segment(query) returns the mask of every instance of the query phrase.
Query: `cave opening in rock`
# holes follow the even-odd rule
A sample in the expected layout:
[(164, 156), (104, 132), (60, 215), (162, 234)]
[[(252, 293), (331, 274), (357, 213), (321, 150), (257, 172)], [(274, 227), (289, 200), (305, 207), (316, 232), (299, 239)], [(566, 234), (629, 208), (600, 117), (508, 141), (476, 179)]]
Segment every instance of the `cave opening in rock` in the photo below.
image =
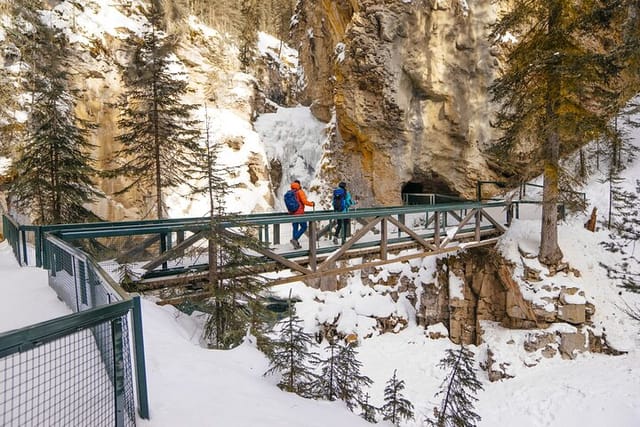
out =
[(434, 174), (427, 177), (413, 177), (413, 179), (403, 184), (401, 193), (403, 204), (433, 204), (445, 201), (450, 201), (452, 197), (455, 198), (459, 195), (454, 193), (444, 181)]
[(426, 202), (421, 201), (423, 192), (423, 184), (420, 182), (411, 181), (406, 183), (402, 186), (401, 194), (404, 205), (411, 204), (421, 204)]

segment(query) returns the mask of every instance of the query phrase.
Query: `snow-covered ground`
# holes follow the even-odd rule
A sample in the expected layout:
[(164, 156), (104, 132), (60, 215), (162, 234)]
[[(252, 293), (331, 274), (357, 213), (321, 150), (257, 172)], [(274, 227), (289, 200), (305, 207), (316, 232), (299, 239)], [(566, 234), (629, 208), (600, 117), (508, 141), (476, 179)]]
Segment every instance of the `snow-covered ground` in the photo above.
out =
[[(531, 331), (506, 329), (492, 324), (485, 324), (485, 343), (471, 347), (480, 363), (486, 356), (487, 345), (503, 361), (510, 363), (508, 371), (514, 378), (490, 383), (484, 370), (477, 371), (485, 389), (479, 393), (476, 410), (482, 418), (480, 426), (602, 426), (632, 427), (640, 425), (640, 327), (620, 310), (625, 304), (640, 307), (640, 295), (624, 291), (609, 280), (598, 262), (614, 263), (616, 257), (598, 244), (609, 237), (607, 231), (589, 232), (582, 225), (587, 217), (579, 216), (562, 223), (559, 232), (560, 245), (569, 264), (580, 271), (580, 277), (561, 275), (545, 279), (561, 286), (578, 287), (584, 292), (586, 300), (595, 306), (592, 329), (597, 334), (605, 334), (610, 345), (627, 353), (619, 356), (585, 353), (577, 354), (574, 360), (564, 360), (557, 356), (547, 359), (537, 353), (526, 353), (521, 346)], [(151, 413), (151, 421), (140, 421), (139, 425), (162, 426), (327, 426), (355, 426), (368, 424), (347, 410), (343, 403), (307, 400), (276, 388), (277, 377), (262, 377), (269, 362), (249, 341), (230, 351), (208, 350), (199, 345), (202, 316), (187, 316), (170, 307), (160, 307), (150, 300), (143, 300), (143, 314)], [(420, 426), (439, 400), (434, 397), (446, 373), (435, 366), (452, 345), (448, 339), (430, 339), (415, 322), (413, 306), (403, 297), (396, 302), (364, 286), (358, 276), (350, 280), (349, 286), (335, 293), (321, 292), (298, 283), (280, 286), (274, 291), (286, 297), (290, 289), (301, 300), (296, 309), (311, 332), (319, 322), (340, 316), (339, 330), (356, 332), (361, 338), (373, 332), (373, 337), (360, 340), (358, 350), (364, 373), (375, 382), (369, 391), (373, 405), (382, 405), (384, 385), (395, 369), (406, 384), (405, 396), (415, 405), (416, 418), (402, 426)], [(1, 242), (0, 250), (0, 331), (7, 331), (70, 312), (47, 285), (45, 272), (34, 267), (19, 268), (7, 243)], [(518, 246), (535, 252), (539, 243), (540, 221), (524, 219), (515, 222), (501, 240), (500, 247), (505, 256), (519, 260)], [(370, 278), (384, 278), (391, 272), (402, 272), (417, 283), (428, 280), (433, 271), (434, 258), (413, 261), (413, 269), (394, 263)], [(370, 315), (384, 315), (393, 313), (409, 318), (409, 326), (396, 334), (377, 335)], [(604, 210), (606, 195), (605, 188), (594, 175), (592, 184), (585, 187), (590, 201)], [(640, 162), (625, 171), (629, 190), (640, 176)]]
[[(139, 425), (162, 426), (257, 426), (355, 426), (368, 424), (340, 403), (308, 400), (276, 388), (277, 377), (262, 377), (268, 366), (267, 360), (249, 341), (230, 351), (207, 350), (199, 345), (201, 319), (197, 316), (188, 317), (171, 307), (162, 307), (149, 300), (143, 300), (143, 315), (151, 414), (151, 421), (140, 421)], [(486, 390), (478, 394), (477, 411), (482, 417), (481, 426), (517, 425), (522, 426), (637, 426), (640, 422), (640, 325), (634, 325), (616, 306), (625, 301), (631, 304), (640, 304), (638, 296), (626, 293), (604, 280), (596, 265), (582, 269), (581, 287), (596, 307), (595, 323), (604, 329), (612, 343), (629, 353), (619, 356), (583, 353), (571, 361), (559, 358), (541, 359), (535, 367), (524, 367), (531, 361), (520, 345), (528, 331), (510, 330), (490, 325), (488, 336), (493, 350), (511, 360), (513, 378), (490, 384), (484, 371), (477, 372)], [(447, 339), (432, 340), (426, 337), (424, 330), (412, 322), (408, 328), (396, 334), (379, 335), (362, 340), (358, 350), (364, 373), (374, 381), (370, 393), (373, 404), (381, 405), (384, 385), (395, 369), (407, 385), (405, 394), (416, 407), (416, 420), (402, 425), (420, 426), (424, 417), (438, 403), (434, 396), (445, 374), (435, 366), (451, 343)], [(5, 331), (66, 314), (70, 312), (47, 285), (45, 272), (34, 267), (18, 268), (7, 242), (1, 242), (0, 251), (0, 330)], [(413, 309), (402, 301), (395, 303), (367, 290), (356, 281), (338, 293), (324, 293), (296, 284), (291, 285), (295, 295), (303, 298), (297, 311), (311, 328), (318, 321), (341, 312), (343, 329), (365, 324), (363, 314), (371, 312), (409, 312)], [(599, 235), (571, 227), (568, 233), (560, 233), (567, 261), (577, 266), (598, 258), (584, 255), (584, 244), (589, 244), (588, 251), (598, 247)], [(483, 352), (483, 345), (471, 348), (480, 356)], [(581, 245), (571, 246), (577, 234)], [(289, 286), (281, 286), (278, 292), (287, 293)], [(314, 302), (315, 297), (323, 298), (325, 305)]]
[[(599, 262), (614, 264), (617, 256), (604, 250), (600, 243), (609, 237), (601, 225), (595, 234), (583, 228), (586, 216), (580, 215), (560, 224), (559, 239), (566, 261), (581, 274), (547, 277), (534, 289), (524, 289), (525, 296), (534, 301), (546, 295), (542, 288), (545, 284), (579, 288), (587, 301), (595, 306), (592, 329), (594, 334), (605, 335), (612, 347), (627, 352), (619, 356), (585, 353), (577, 354), (574, 360), (563, 360), (557, 355), (547, 360), (538, 352), (528, 353), (523, 350), (523, 343), (531, 331), (506, 329), (489, 323), (483, 324), (485, 343), (472, 347), (478, 364), (485, 359), (488, 346), (500, 361), (510, 364), (505, 370), (512, 378), (492, 383), (484, 370), (477, 371), (485, 389), (477, 395), (476, 411), (482, 418), (480, 426), (518, 425), (523, 427), (598, 426), (634, 427), (640, 425), (640, 326), (624, 315), (621, 306), (640, 307), (640, 295), (625, 291), (607, 278)], [(140, 425), (161, 426), (354, 426), (368, 424), (357, 415), (349, 412), (343, 403), (307, 400), (278, 389), (278, 377), (262, 377), (269, 363), (250, 341), (230, 351), (207, 350), (200, 345), (202, 315), (187, 316), (172, 307), (160, 307), (150, 300), (143, 300), (143, 315), (151, 414), (151, 421), (140, 420)], [(298, 283), (279, 286), (273, 291), (284, 297), (290, 292), (302, 301), (295, 306), (309, 331), (314, 331), (319, 323), (340, 316), (339, 331), (346, 333), (354, 332), (361, 337), (358, 350), (364, 373), (374, 381), (369, 393), (372, 405), (382, 405), (384, 384), (397, 368), (398, 377), (406, 382), (405, 396), (415, 405), (416, 419), (401, 424), (406, 427), (421, 426), (439, 400), (434, 397), (446, 373), (435, 366), (452, 344), (448, 339), (430, 339), (415, 322), (415, 308), (402, 294), (397, 302), (364, 285), (356, 274), (346, 288), (334, 293), (315, 290)], [(7, 243), (1, 242), (0, 252), (0, 332), (70, 313), (47, 286), (46, 272), (32, 267), (19, 268)], [(514, 222), (498, 244), (504, 256), (520, 263), (519, 248), (535, 253), (539, 244), (540, 220), (528, 217)], [(417, 284), (429, 281), (434, 271), (434, 257), (412, 261), (411, 265), (391, 264), (370, 277), (374, 283), (392, 273), (402, 273)], [(299, 129), (312, 129), (316, 123), (305, 123), (305, 111), (283, 109), (263, 120), (261, 139), (269, 140), (269, 124), (294, 120)], [(601, 175), (596, 173), (584, 190), (591, 204), (599, 208), (601, 220), (607, 216), (608, 187), (600, 182)], [(408, 327), (396, 334), (377, 335), (371, 315), (384, 316), (393, 314), (410, 319)], [(640, 161), (635, 161), (624, 173), (627, 190), (632, 190), (640, 176)], [(279, 136), (287, 144), (296, 144), (296, 138)], [(640, 136), (636, 130), (634, 145), (640, 147)], [(565, 324), (554, 327), (572, 330), (572, 326)], [(526, 261), (538, 268), (535, 259)], [(442, 331), (443, 326), (430, 328)]]
[[(483, 361), (488, 345), (501, 360), (509, 363), (508, 373), (515, 378), (491, 383), (482, 369), (477, 373), (485, 388), (477, 396), (476, 412), (482, 417), (481, 426), (553, 427), (604, 426), (631, 427), (640, 426), (640, 326), (629, 319), (620, 308), (626, 304), (640, 308), (640, 296), (623, 290), (609, 280), (598, 262), (614, 263), (615, 257), (599, 245), (609, 237), (605, 231), (587, 232), (582, 225), (587, 219), (581, 215), (562, 224), (559, 231), (560, 244), (568, 264), (580, 271), (580, 277), (559, 275), (540, 283), (579, 288), (596, 309), (593, 319), (593, 333), (604, 334), (612, 346), (627, 353), (619, 356), (584, 353), (576, 355), (575, 360), (547, 359), (536, 353), (526, 353), (521, 346), (531, 331), (505, 329), (493, 324), (483, 324), (485, 344), (469, 347), (477, 354), (477, 362)], [(356, 426), (369, 424), (347, 410), (343, 403), (307, 400), (278, 389), (276, 377), (262, 377), (269, 362), (250, 341), (231, 351), (206, 350), (199, 344), (202, 316), (187, 316), (172, 307), (162, 307), (147, 299), (143, 301), (143, 317), (149, 387), (151, 420), (138, 423), (155, 427), (174, 426)], [(358, 349), (364, 372), (375, 382), (369, 391), (373, 405), (382, 404), (384, 386), (395, 370), (406, 383), (405, 396), (415, 405), (416, 419), (402, 424), (406, 427), (422, 426), (424, 418), (439, 402), (434, 396), (446, 374), (435, 365), (452, 345), (448, 339), (430, 339), (415, 322), (415, 308), (403, 295), (397, 302), (363, 285), (358, 275), (340, 292), (324, 293), (296, 283), (273, 290), (283, 297), (291, 292), (301, 300), (296, 309), (311, 332), (319, 322), (340, 316), (339, 329), (343, 332), (356, 332), (361, 338)], [(258, 153), (260, 158), (279, 160), (283, 166), (283, 180), (276, 194), (276, 209), (288, 181), (298, 177), (307, 188), (314, 184), (326, 128), (310, 116), (308, 108), (298, 107), (260, 116), (253, 127), (231, 111), (216, 110), (211, 132), (219, 136), (230, 130), (245, 140), (243, 148), (227, 161), (244, 161), (245, 152)], [(70, 313), (47, 284), (46, 271), (31, 267), (19, 268), (6, 241), (0, 243), (0, 333)], [(540, 220), (528, 217), (515, 222), (499, 243), (504, 256), (519, 261), (518, 246), (535, 253), (539, 244)], [(418, 284), (429, 280), (434, 270), (434, 258), (412, 261), (413, 270), (404, 265), (390, 265), (370, 278), (375, 282), (392, 272), (404, 274)], [(395, 314), (410, 319), (407, 329), (378, 336), (371, 315)], [(585, 190), (592, 205), (599, 208), (601, 220), (606, 213), (608, 189), (595, 175)], [(247, 190), (234, 195), (228, 206), (230, 211), (246, 212), (263, 207), (264, 200)], [(170, 200), (173, 216), (206, 215), (206, 207), (175, 195)], [(77, 26), (90, 17), (96, 27), (117, 21), (91, 1), (92, 7), (75, 17)], [(634, 164), (625, 171), (629, 191), (640, 177), (640, 162)], [(546, 294), (532, 291), (524, 296), (535, 301)], [(111, 34), (109, 25), (95, 34)], [(270, 41), (261, 39), (262, 52)], [(635, 134), (635, 144), (640, 147), (640, 137)], [(262, 182), (255, 187), (267, 192)]]

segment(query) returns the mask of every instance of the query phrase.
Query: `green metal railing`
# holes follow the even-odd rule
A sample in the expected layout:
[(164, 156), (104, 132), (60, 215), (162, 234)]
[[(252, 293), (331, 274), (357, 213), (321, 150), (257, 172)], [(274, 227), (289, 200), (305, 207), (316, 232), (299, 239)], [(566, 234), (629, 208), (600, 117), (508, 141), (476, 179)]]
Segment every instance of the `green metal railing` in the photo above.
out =
[[(132, 378), (133, 372), (129, 356), (129, 313), (132, 319), (133, 341), (136, 346), (142, 346), (139, 298), (131, 299), (51, 320), (21, 329), (0, 334), (0, 426), (34, 426), (38, 425), (67, 426), (77, 425), (98, 426), (134, 426), (136, 419)], [(146, 389), (139, 396), (145, 396), (144, 400), (139, 402), (139, 413), (142, 418), (148, 418), (148, 407), (146, 401)], [(136, 372), (145, 367), (137, 361)]]
[[(211, 226), (211, 219), (207, 217), (177, 219), (69, 224), (36, 227), (29, 230), (33, 235), (36, 263), (50, 269), (52, 282), (60, 282), (59, 295), (67, 288), (75, 300), (68, 303), (82, 310), (96, 296), (86, 282), (92, 279), (94, 270), (105, 269), (101, 277), (113, 277), (120, 282), (123, 272), (131, 267), (136, 277), (146, 278), (194, 272), (206, 269), (206, 234)], [(449, 227), (454, 227), (472, 211), (492, 209), (498, 213), (507, 210), (507, 224), (513, 216), (513, 209), (503, 209), (509, 204), (504, 201), (478, 202), (473, 200), (431, 204), (358, 208), (346, 212), (322, 211), (310, 211), (301, 216), (284, 213), (257, 214), (233, 216), (228, 219), (218, 218), (215, 222), (217, 227), (237, 233), (248, 233), (258, 237), (265, 250), (257, 249), (263, 257), (263, 263), (275, 262), (286, 265), (290, 264), (283, 260), (307, 255), (311, 263), (316, 261), (316, 255), (332, 252), (346, 242), (351, 233), (350, 226), (362, 228), (379, 218), (387, 218), (401, 225), (389, 227), (397, 235), (385, 235), (384, 244), (410, 242), (417, 236), (432, 239), (437, 243), (447, 236)], [(308, 240), (316, 242), (315, 247), (309, 247), (308, 251), (291, 250), (288, 243), (292, 236), (293, 222), (309, 222)], [(377, 230), (371, 230), (371, 235), (349, 245), (354, 249), (374, 248), (381, 243)], [(476, 229), (485, 235), (495, 228), (492, 224), (474, 217), (459, 234)], [(348, 220), (339, 241), (332, 244), (332, 225), (338, 220)], [(60, 253), (50, 253), (60, 246), (60, 242), (66, 242), (68, 248)], [(94, 258), (92, 269), (87, 270), (89, 251)], [(72, 248), (81, 248), (83, 255), (74, 254)]]
[(432, 205), (441, 203), (454, 202), (464, 202), (465, 200), (457, 196), (451, 195), (446, 195), (434, 193), (403, 193), (402, 195), (403, 205)]
[(5, 238), (8, 242), (12, 248), (12, 250), (17, 261), (22, 265), (21, 261), (20, 242), (20, 227), (18, 223), (10, 217), (6, 215), (2, 216), (3, 229), (3, 233)]
[[(483, 186), (488, 185), (494, 186), (501, 189), (507, 189), (508, 183), (501, 181), (477, 181), (476, 186), (476, 201), (489, 200), (498, 200), (496, 199), (488, 199), (483, 196), (482, 189)], [(577, 199), (584, 205), (586, 205), (586, 193), (567, 189), (560, 189), (559, 193), (563, 202), (568, 202), (571, 196)], [(544, 189), (543, 185), (526, 182), (519, 184), (518, 191), (518, 199), (522, 201), (526, 201), (527, 189), (529, 188)]]
[[(135, 415), (133, 409), (135, 400), (131, 378), (135, 377), (139, 413), (142, 418), (148, 418), (149, 414), (140, 302), (138, 297), (131, 298), (102, 268), (89, 254), (46, 232), (48, 227), (38, 226), (22, 226), (8, 216), (3, 214), (3, 223), (5, 230), (9, 230), (9, 241), (16, 257), (22, 266), (28, 264), (27, 240), (33, 242), (35, 249), (35, 262), (48, 270), (49, 284), (63, 301), (78, 315), (78, 319), (87, 319), (85, 313), (96, 313), (96, 309), (115, 306), (128, 308), (131, 313), (131, 324), (126, 316), (122, 317), (118, 330), (104, 330), (98, 327), (90, 327), (89, 331), (94, 338), (92, 346), (86, 345), (86, 337), (76, 338), (85, 342), (81, 349), (65, 348), (63, 344), (49, 340), (52, 344), (41, 348), (38, 357), (49, 360), (48, 364), (38, 369), (44, 369), (48, 366), (56, 366), (55, 356), (71, 359), (78, 358), (77, 364), (82, 363), (83, 355), (89, 358), (94, 350), (100, 357), (114, 387), (120, 387), (119, 382), (114, 380), (120, 377), (119, 373), (111, 367), (115, 351), (122, 354), (118, 356), (119, 370), (124, 369), (124, 376), (128, 379), (122, 396), (117, 393), (110, 395), (119, 401), (123, 395), (128, 409), (124, 420), (132, 420), (133, 424), (115, 424), (107, 423), (103, 425), (135, 425)], [(13, 386), (6, 386), (0, 402), (7, 400), (5, 407), (12, 405), (14, 395), (19, 395), (20, 391), (13, 390)], [(10, 414), (2, 414), (8, 420), (13, 420), (13, 413), (23, 411), (22, 405), (19, 409), (9, 409)], [(77, 423), (66, 423), (63, 425), (101, 425), (79, 419), (83, 422)], [(8, 348), (9, 339), (0, 339), (0, 348)], [(131, 327), (132, 341), (134, 346), (132, 354), (129, 343), (129, 323)], [(35, 416), (29, 409), (17, 419)], [(75, 407), (70, 406), (56, 411), (76, 411)], [(131, 359), (135, 365), (135, 375), (132, 374)], [(46, 349), (56, 352), (53, 356), (46, 353)], [(30, 344), (26, 341), (21, 348), (29, 348)], [(61, 325), (74, 324), (72, 319)], [(111, 333), (122, 338), (109, 338)], [(93, 414), (84, 414), (89, 421)], [(61, 378), (62, 382), (72, 382), (72, 380)], [(72, 337), (65, 340), (72, 342), (77, 339)], [(7, 360), (0, 360), (0, 364), (8, 364)], [(82, 413), (69, 416), (82, 417)], [(30, 374), (27, 372), (22, 375), (28, 378)], [(73, 359), (65, 363), (76, 363)], [(82, 367), (77, 372), (85, 372)], [(16, 337), (25, 337), (19, 333)], [(57, 338), (54, 333), (51, 339)], [(20, 422), (15, 425), (26, 425)], [(86, 398), (80, 395), (81, 400)]]
[[(132, 316), (133, 320), (132, 326), (134, 349), (133, 358), (136, 366), (135, 377), (138, 393), (139, 413), (142, 418), (148, 418), (148, 402), (140, 301), (138, 297), (131, 298), (95, 261), (90, 255), (47, 233), (43, 246), (43, 266), (48, 270), (49, 278), (49, 284), (63, 301), (74, 311), (80, 312), (127, 301), (133, 304)], [(109, 355), (109, 350), (101, 341), (97, 340), (102, 355)], [(130, 352), (126, 351), (126, 357), (130, 358)]]
[[(262, 263), (268, 264), (274, 260), (278, 263), (285, 259), (292, 259), (302, 256), (309, 256), (310, 263), (318, 256), (332, 252), (346, 242), (347, 235), (341, 236), (340, 242), (331, 244), (331, 224), (340, 219), (346, 219), (357, 231), (378, 218), (396, 218), (397, 222), (413, 229), (424, 238), (433, 238), (436, 233), (441, 241), (447, 236), (447, 227), (453, 227), (473, 209), (496, 209), (499, 214), (506, 205), (503, 201), (487, 202), (459, 201), (454, 203), (442, 203), (431, 205), (412, 205), (354, 209), (347, 212), (321, 211), (310, 211), (301, 216), (277, 213), (238, 216), (228, 220), (217, 220), (216, 225), (224, 229), (257, 235), (267, 252), (258, 250), (263, 256)], [(126, 264), (136, 267), (140, 278), (160, 277), (199, 272), (207, 268), (206, 248), (189, 247), (190, 253), (178, 254), (178, 248), (183, 249), (182, 243), (196, 242), (199, 237), (206, 246), (206, 233), (211, 225), (210, 218), (189, 218), (180, 220), (144, 221), (85, 224), (81, 227), (74, 225), (67, 227), (58, 226), (49, 232), (77, 247), (92, 242), (111, 249), (112, 253), (102, 252), (94, 254), (101, 265), (119, 280), (121, 276), (113, 273)], [(291, 238), (292, 222), (309, 222), (308, 240), (317, 242), (316, 247), (305, 250), (292, 250), (288, 243)], [(380, 245), (380, 234), (372, 229), (371, 235), (349, 246), (353, 249), (370, 249)], [(385, 243), (400, 243), (413, 241), (412, 234), (390, 225), (389, 231), (394, 228), (395, 237), (385, 236)], [(138, 243), (155, 241), (154, 246), (145, 246), (145, 251), (139, 251), (130, 257), (125, 255)], [(483, 235), (495, 229), (491, 223), (477, 224)], [(462, 232), (475, 230), (475, 217)], [(157, 243), (163, 239), (166, 243), (162, 246)], [(201, 250), (200, 255), (194, 255), (197, 249)], [(184, 240), (185, 233), (192, 234)], [(342, 227), (344, 231), (350, 227)]]

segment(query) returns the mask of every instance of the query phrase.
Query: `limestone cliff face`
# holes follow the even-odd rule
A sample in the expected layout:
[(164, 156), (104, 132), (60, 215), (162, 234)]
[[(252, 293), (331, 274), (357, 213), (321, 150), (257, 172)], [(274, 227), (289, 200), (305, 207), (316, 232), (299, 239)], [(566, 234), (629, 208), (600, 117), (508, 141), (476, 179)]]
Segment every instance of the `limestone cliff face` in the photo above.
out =
[[(180, 40), (175, 56), (182, 65), (190, 83), (190, 91), (183, 101), (198, 107), (196, 117), (203, 120), (208, 113), (209, 126), (218, 126), (228, 112), (238, 117), (238, 122), (250, 123), (258, 110), (267, 108), (263, 93), (259, 89), (255, 79), (238, 72), (239, 64), (232, 46), (223, 36), (193, 21), (184, 21), (181, 27), (174, 23), (173, 28)], [(123, 94), (119, 65), (123, 65), (127, 58), (124, 42), (127, 33), (119, 28), (96, 37), (91, 37), (89, 46), (79, 43), (74, 46), (83, 61), (78, 66), (81, 70), (73, 85), (83, 93), (76, 107), (76, 114), (94, 125), (95, 129), (90, 135), (90, 142), (95, 146), (92, 154), (97, 169), (103, 171), (116, 167), (118, 149), (122, 148), (115, 137), (123, 131), (118, 128), (119, 111), (114, 104)], [(222, 141), (229, 151), (238, 154), (244, 164), (237, 165), (235, 180), (241, 182), (234, 197), (250, 198), (251, 202), (243, 203), (252, 211), (267, 211), (274, 203), (270, 186), (269, 171), (264, 153), (245, 147), (245, 136), (239, 129), (229, 129)], [(111, 178), (95, 177), (95, 185), (106, 197), (97, 200), (91, 208), (94, 213), (105, 220), (121, 220), (139, 217), (152, 209), (155, 202), (146, 189), (133, 189), (123, 194), (117, 193), (129, 183), (126, 177)], [(266, 61), (270, 58), (261, 58), (256, 64), (256, 73), (262, 77), (262, 89), (272, 96), (278, 95), (282, 103), (292, 102), (291, 88), (285, 85), (288, 81), (272, 75), (274, 66)], [(187, 216), (204, 213), (199, 210), (197, 198), (185, 198), (186, 189), (172, 189), (165, 190), (166, 202), (171, 208), (170, 214), (176, 216)], [(124, 8), (123, 12), (136, 16), (135, 11)], [(78, 27), (78, 32), (82, 34), (84, 29)], [(186, 211), (178, 211), (175, 205)]]
[(470, 198), (474, 196), (476, 180), (497, 179), (480, 150), (495, 137), (489, 121), (490, 105), (486, 88), (497, 71), (498, 62), (492, 55), (488, 41), (488, 27), (495, 19), (496, 13), (490, 0), (482, 0), (468, 4), (462, 0), (401, 1), (393, 0), (307, 0), (300, 3), (294, 35), (300, 43), (300, 58), (307, 80), (307, 100), (318, 118), (329, 121), (334, 111), (337, 130), (332, 142), (332, 161), (338, 167), (325, 171), (327, 181), (347, 180), (365, 203), (388, 204), (399, 203), (402, 190), (459, 194)]

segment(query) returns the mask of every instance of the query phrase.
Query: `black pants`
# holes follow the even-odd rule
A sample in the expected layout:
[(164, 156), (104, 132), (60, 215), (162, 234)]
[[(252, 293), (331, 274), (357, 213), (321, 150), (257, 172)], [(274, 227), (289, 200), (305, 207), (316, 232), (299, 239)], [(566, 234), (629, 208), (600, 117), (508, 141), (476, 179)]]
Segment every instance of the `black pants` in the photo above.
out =
[(346, 233), (348, 225), (348, 223), (349, 219), (337, 219), (336, 221), (337, 223), (335, 233), (335, 238), (340, 237), (340, 233), (343, 227), (344, 227)]

